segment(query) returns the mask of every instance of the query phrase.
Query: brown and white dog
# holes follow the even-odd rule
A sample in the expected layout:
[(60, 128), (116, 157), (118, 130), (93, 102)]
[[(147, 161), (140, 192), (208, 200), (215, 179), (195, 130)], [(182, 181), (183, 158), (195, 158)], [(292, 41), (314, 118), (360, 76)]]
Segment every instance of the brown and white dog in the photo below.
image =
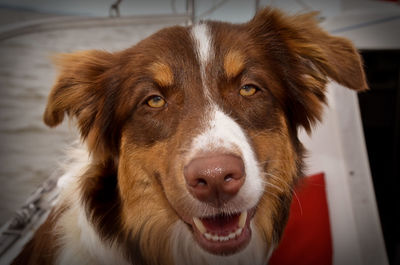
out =
[(82, 153), (79, 163), (64, 178), (59, 201), (47, 220), (13, 263), (16, 264), (266, 264), (273, 248), (278, 244), (286, 223), (294, 185), (301, 176), (304, 149), (297, 136), (297, 131), (301, 127), (308, 131), (321, 118), (326, 84), (330, 78), (352, 89), (363, 90), (367, 87), (359, 55), (349, 40), (329, 35), (318, 27), (313, 14), (287, 16), (276, 10), (264, 9), (246, 24), (233, 24), (209, 21), (186, 27), (179, 26), (163, 29), (128, 49), (115, 53), (93, 50), (59, 56), (57, 63), (60, 67), (60, 74), (50, 94), (44, 116), (45, 124), (55, 126), (62, 122), (65, 114), (76, 119), (82, 138), (87, 144), (88, 154)]

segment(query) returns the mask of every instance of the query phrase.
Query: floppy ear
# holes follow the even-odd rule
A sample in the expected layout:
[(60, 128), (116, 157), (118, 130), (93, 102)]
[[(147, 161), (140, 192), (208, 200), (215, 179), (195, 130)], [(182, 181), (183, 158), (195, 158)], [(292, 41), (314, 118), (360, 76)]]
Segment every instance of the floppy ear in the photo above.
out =
[(330, 77), (339, 83), (353, 90), (360, 91), (368, 89), (364, 72), (362, 60), (357, 50), (350, 40), (340, 37), (333, 36), (322, 30), (318, 25), (316, 19), (317, 12), (313, 12), (305, 15), (295, 16), (288, 20), (292, 27), (299, 35), (294, 38), (288, 38), (287, 41), (289, 47), (293, 49), (303, 60), (308, 60), (314, 64), (319, 72)]
[(55, 57), (55, 62), (59, 69), (59, 75), (50, 93), (44, 115), (44, 121), (48, 126), (53, 127), (61, 123), (65, 114), (76, 119), (78, 127), (80, 131), (82, 139), (86, 140), (88, 147), (92, 154), (103, 157), (118, 152), (119, 139), (117, 136), (119, 127), (116, 123), (115, 111), (115, 107), (118, 103), (118, 99), (115, 91), (117, 87), (113, 70), (115, 59), (113, 54), (101, 51), (92, 50), (90, 51), (77, 52), (70, 54), (63, 54)]
[[(325, 101), (325, 88), (329, 77), (352, 90), (361, 91), (368, 89), (360, 55), (352, 43), (347, 39), (330, 35), (319, 27), (316, 18), (317, 12), (302, 15), (286, 16), (279, 11), (266, 8), (259, 13), (249, 22), (255, 33), (264, 37), (264, 40), (276, 46), (269, 50), (276, 55), (283, 66), (281, 70), (287, 91), (286, 98), (281, 102), (287, 102), (286, 109), (296, 126), (302, 126), (310, 133), (311, 127), (322, 117), (322, 106)], [(289, 54), (282, 57), (282, 53)]]

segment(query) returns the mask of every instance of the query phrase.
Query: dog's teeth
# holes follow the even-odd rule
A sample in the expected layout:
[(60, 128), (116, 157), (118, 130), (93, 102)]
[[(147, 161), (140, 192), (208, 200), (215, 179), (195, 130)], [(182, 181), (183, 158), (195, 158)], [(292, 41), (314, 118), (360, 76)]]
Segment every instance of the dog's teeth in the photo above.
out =
[(229, 237), (227, 236), (223, 237), (220, 237), (220, 241), (223, 242), (229, 240)]
[(210, 234), (207, 230), (202, 222), (199, 218), (193, 217), (194, 224), (204, 237), (208, 240), (216, 242), (223, 242), (228, 241), (234, 239), (242, 234), (247, 218), (248, 213), (246, 212), (248, 211), (243, 211), (245, 212), (242, 212), (239, 218), (238, 226), (239, 226), (236, 230), (230, 233), (226, 236), (221, 236), (214, 234)]
[(205, 231), (207, 231), (205, 227), (199, 218), (195, 217), (193, 217), (194, 224), (195, 224), (197, 228), (200, 232), (201, 233), (203, 234), (207, 232)]
[(242, 233), (243, 229), (241, 228), (237, 229), (235, 232), (236, 236), (238, 236)]
[(204, 237), (208, 240), (216, 242), (223, 242), (228, 241), (234, 239), (242, 234), (243, 230), (242, 228), (238, 228), (238, 229), (226, 236), (220, 236), (211, 234), (207, 232), (202, 234), (204, 235)]
[(239, 228), (243, 228), (246, 222), (247, 218), (247, 211), (243, 211), (245, 212), (242, 212), (239, 218), (239, 224), (238, 222)]

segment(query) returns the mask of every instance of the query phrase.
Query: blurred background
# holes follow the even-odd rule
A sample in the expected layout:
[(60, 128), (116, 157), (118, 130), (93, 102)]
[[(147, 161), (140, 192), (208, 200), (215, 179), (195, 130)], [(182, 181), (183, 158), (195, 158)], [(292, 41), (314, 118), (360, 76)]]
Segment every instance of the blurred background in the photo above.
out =
[(42, 122), (42, 115), (46, 102), (46, 98), (55, 79), (55, 69), (51, 66), (51, 54), (87, 49), (100, 49), (114, 51), (129, 47), (147, 36), (164, 27), (177, 24), (186, 25), (204, 19), (224, 20), (237, 23), (249, 20), (257, 10), (265, 6), (277, 7), (289, 13), (320, 11), (319, 17), (322, 27), (333, 34), (350, 38), (360, 50), (364, 59), (370, 90), (358, 96), (362, 123), (374, 190), (387, 254), (391, 264), (400, 264), (400, 207), (398, 195), (400, 168), (399, 150), (400, 130), (400, 1), (292, 0), (271, 0), (257, 1), (223, 0), (186, 1), (180, 0), (163, 1), (151, 0), (144, 1), (136, 0), (99, 0), (95, 1), (85, 0), (0, 0), (0, 226), (12, 218), (14, 213), (41, 184), (53, 174), (63, 158), (65, 148), (78, 137), (73, 126), (67, 122), (54, 129), (47, 128)]

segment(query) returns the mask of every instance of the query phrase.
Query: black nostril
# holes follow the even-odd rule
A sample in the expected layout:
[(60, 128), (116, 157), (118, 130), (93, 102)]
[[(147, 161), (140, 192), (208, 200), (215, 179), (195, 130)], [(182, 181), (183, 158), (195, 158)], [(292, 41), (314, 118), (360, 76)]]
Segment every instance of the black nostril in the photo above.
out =
[(199, 178), (197, 181), (197, 185), (200, 186), (207, 186), (207, 181), (205, 179)]
[(233, 175), (231, 174), (229, 174), (224, 177), (224, 181), (227, 182), (231, 181), (233, 179)]

